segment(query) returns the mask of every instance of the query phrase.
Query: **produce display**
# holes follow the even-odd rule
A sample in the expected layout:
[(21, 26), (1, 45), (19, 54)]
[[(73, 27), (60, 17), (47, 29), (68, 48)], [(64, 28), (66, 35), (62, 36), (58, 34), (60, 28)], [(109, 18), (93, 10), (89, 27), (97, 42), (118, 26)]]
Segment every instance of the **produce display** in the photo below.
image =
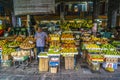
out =
[(60, 35), (56, 34), (50, 34), (49, 36), (50, 40), (49, 38), (50, 42), (50, 46), (48, 50), (48, 55), (60, 55), (60, 46), (61, 48), (60, 39)]
[(17, 51), (15, 49), (11, 48), (4, 47), (2, 50), (3, 50), (2, 53), (2, 55), (11, 55), (11, 53)]
[(116, 46), (120, 46), (120, 41), (114, 41), (113, 40), (112, 45)]
[(103, 62), (104, 60), (104, 56), (99, 54), (88, 54), (87, 59), (88, 57), (88, 60), (92, 61)]
[(62, 44), (61, 48), (62, 46), (61, 51), (61, 53), (73, 53), (73, 54), (77, 52), (77, 48), (76, 48), (75, 44)]
[(61, 39), (62, 43), (61, 48), (61, 55), (65, 56), (70, 55), (74, 56), (72, 55), (77, 54), (78, 50), (77, 52), (77, 46), (76, 48), (74, 37), (72, 33), (62, 33)]
[(61, 24), (61, 29), (66, 30), (70, 30), (70, 28), (92, 28), (93, 26), (92, 20), (80, 20), (78, 21), (74, 21), (70, 22), (70, 21), (63, 24)]
[(23, 42), (24, 40), (25, 39), (21, 36), (19, 36), (14, 40), (18, 42)]
[(99, 54), (94, 54), (90, 56), (92, 57), (90, 58), (97, 58), (100, 59), (105, 57)]
[(32, 41), (30, 42), (35, 42), (35, 41), (34, 37), (30, 36), (28, 37), (23, 41), (24, 43), (27, 42)]
[(72, 33), (62, 33), (61, 39), (63, 43), (75, 43), (74, 37)]
[(54, 49), (59, 49), (61, 45), (60, 42), (60, 35), (56, 34), (50, 34), (49, 36), (49, 40), (50, 44), (49, 42), (50, 46), (50, 49), (56, 48)]
[(86, 44), (85, 48), (89, 51), (87, 52), (100, 52), (100, 46), (99, 46), (95, 44)]
[[(107, 44), (108, 43), (108, 39), (106, 38), (98, 38), (92, 35), (93, 36), (87, 37), (82, 37), (83, 42), (84, 41), (88, 41), (88, 43), (92, 42), (98, 44)], [(88, 34), (87, 33), (87, 35), (88, 35)]]
[(17, 41), (12, 41), (14, 42), (9, 43), (8, 46), (11, 47), (18, 47), (21, 43)]
[(110, 55), (117, 55), (117, 52), (116, 47), (112, 46), (114, 45), (108, 44), (103, 44), (101, 47), (103, 54)]
[(30, 52), (29, 51), (25, 51), (21, 50), (21, 51), (12, 52), (11, 55), (12, 57), (21, 58), (19, 57), (29, 56), (30, 54)]
[(36, 40), (32, 37), (27, 37), (23, 42), (22, 44), (21, 42), (20, 48), (27, 49), (34, 48), (35, 46), (34, 41)]
[(8, 42), (6, 41), (8, 40), (0, 40), (0, 45), (1, 47)]

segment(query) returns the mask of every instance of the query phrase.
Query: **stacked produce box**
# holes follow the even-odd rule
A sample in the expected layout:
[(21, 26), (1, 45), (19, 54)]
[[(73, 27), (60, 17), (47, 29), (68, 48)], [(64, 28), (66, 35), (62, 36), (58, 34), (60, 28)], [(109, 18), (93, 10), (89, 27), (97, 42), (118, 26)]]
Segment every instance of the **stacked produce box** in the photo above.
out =
[(48, 71), (48, 63), (49, 61), (47, 53), (48, 54), (47, 52), (41, 52), (38, 57), (39, 57), (39, 70), (40, 72), (47, 71)]
[(77, 47), (75, 46), (75, 42), (74, 37), (72, 33), (62, 33), (61, 38), (62, 43), (61, 48), (61, 55), (64, 56), (65, 60), (65, 69), (74, 69), (74, 63), (75, 65), (74, 61), (75, 63), (74, 59), (74, 55), (78, 54)]
[(117, 45), (115, 44), (119, 42), (112, 42), (112, 44), (108, 42), (110, 41), (106, 38), (99, 38), (92, 36), (91, 35), (88, 39), (90, 40), (86, 40), (85, 37), (82, 38), (84, 42), (83, 41), (83, 45), (82, 48), (84, 53), (86, 49), (86, 53), (85, 53), (87, 57), (87, 61), (89, 64), (90, 65), (92, 64), (93, 67), (95, 65), (93, 65), (94, 63), (92, 62), (98, 62), (96, 63), (100, 62), (98, 63), (103, 63), (103, 66), (106, 70), (111, 72), (115, 70), (113, 69), (117, 69), (118, 59), (120, 57), (120, 53), (119, 50), (116, 49), (118, 48), (112, 45)]
[(57, 73), (59, 67), (60, 70), (60, 46), (61, 48), (60, 39), (60, 35), (58, 34), (51, 34), (49, 35), (50, 41), (50, 46), (48, 51), (49, 59), (49, 69), (51, 73)]

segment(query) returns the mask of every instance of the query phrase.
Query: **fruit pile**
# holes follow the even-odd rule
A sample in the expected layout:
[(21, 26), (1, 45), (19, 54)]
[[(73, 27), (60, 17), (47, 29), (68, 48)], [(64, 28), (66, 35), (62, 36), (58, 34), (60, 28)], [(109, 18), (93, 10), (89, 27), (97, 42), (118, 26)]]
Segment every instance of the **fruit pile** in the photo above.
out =
[(97, 61), (102, 62), (104, 61), (104, 56), (99, 54), (88, 54), (87, 59), (90, 61), (96, 61), (99, 62)]
[(62, 42), (65, 43), (75, 43), (75, 42), (73, 34), (69, 33), (63, 33), (61, 37)]
[(61, 39), (63, 44), (61, 46), (61, 54), (64, 56), (69, 55), (73, 55), (77, 53), (77, 47), (75, 46), (75, 42), (74, 37), (72, 33), (63, 33), (61, 37)]
[(16, 41), (14, 41), (10, 43), (7, 45), (10, 47), (16, 47), (20, 45), (20, 42)]
[(8, 42), (6, 41), (8, 40), (0, 40), (0, 45), (1, 47)]
[(23, 41), (24, 43), (27, 42), (32, 41), (30, 42), (35, 42), (35, 41), (34, 37), (30, 36), (28, 37)]
[(18, 36), (15, 40), (15, 41), (22, 42), (24, 41), (24, 38), (22, 36)]
[(70, 30), (70, 28), (82, 28), (80, 27), (84, 28), (88, 27), (86, 28), (92, 28), (93, 26), (92, 20), (79, 20), (79, 23), (78, 21), (68, 22), (67, 22), (63, 24), (61, 24), (61, 29), (66, 30)]
[(13, 57), (17, 57), (18, 58), (26, 56), (29, 56), (30, 54), (30, 52), (29, 51), (25, 51), (21, 50), (22, 51), (12, 52), (11, 55)]
[(4, 47), (2, 53), (2, 55), (11, 55), (11, 53), (17, 51), (15, 49), (11, 48)]
[(60, 35), (56, 34), (50, 34), (49, 36), (50, 48), (50, 49), (53, 48), (60, 48), (61, 44), (60, 43)]
[(113, 41), (112, 44), (116, 46), (120, 46), (120, 41)]
[(100, 52), (100, 46), (99, 46), (95, 44), (88, 44), (87, 43), (86, 48), (88, 51), (89, 52)]
[(101, 47), (103, 54), (110, 55), (117, 55), (118, 53), (119, 52), (115, 49), (117, 48), (110, 44), (103, 44)]
[(48, 52), (48, 54), (54, 54), (52, 55), (59, 54), (60, 54), (60, 46), (61, 48), (60, 39), (60, 35), (56, 34), (50, 34), (49, 36), (50, 40), (49, 38), (50, 42), (50, 46)]
[(73, 54), (77, 52), (77, 48), (76, 48), (75, 44), (64, 44), (60, 47), (63, 47), (61, 49), (61, 53), (73, 53)]
[(97, 54), (93, 54), (95, 55), (91, 55), (91, 59), (92, 58), (100, 59), (105, 57), (104, 56)]
[(29, 49), (35, 47), (35, 43), (34, 45), (35, 39), (32, 37), (27, 37), (20, 46), (21, 48), (25, 49)]

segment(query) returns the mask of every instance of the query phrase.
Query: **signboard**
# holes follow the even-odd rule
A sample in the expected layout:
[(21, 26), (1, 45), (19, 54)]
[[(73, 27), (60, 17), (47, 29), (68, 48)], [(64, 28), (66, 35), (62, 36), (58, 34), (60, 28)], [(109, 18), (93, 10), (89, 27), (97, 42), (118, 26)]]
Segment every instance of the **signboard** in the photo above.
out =
[(15, 15), (20, 15), (35, 14), (50, 14), (48, 13), (52, 14), (50, 13), (55, 13), (55, 0), (13, 0), (14, 7), (14, 11)]

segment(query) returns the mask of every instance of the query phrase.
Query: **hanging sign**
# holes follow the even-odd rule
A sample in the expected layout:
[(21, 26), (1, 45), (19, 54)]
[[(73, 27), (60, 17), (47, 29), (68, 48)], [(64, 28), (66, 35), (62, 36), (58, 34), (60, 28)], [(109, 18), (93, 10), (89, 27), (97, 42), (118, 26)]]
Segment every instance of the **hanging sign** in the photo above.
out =
[(38, 14), (46, 14), (51, 13), (49, 14), (55, 13), (55, 0), (13, 0), (14, 7), (14, 11), (15, 15), (22, 15), (33, 14), (31, 15)]

